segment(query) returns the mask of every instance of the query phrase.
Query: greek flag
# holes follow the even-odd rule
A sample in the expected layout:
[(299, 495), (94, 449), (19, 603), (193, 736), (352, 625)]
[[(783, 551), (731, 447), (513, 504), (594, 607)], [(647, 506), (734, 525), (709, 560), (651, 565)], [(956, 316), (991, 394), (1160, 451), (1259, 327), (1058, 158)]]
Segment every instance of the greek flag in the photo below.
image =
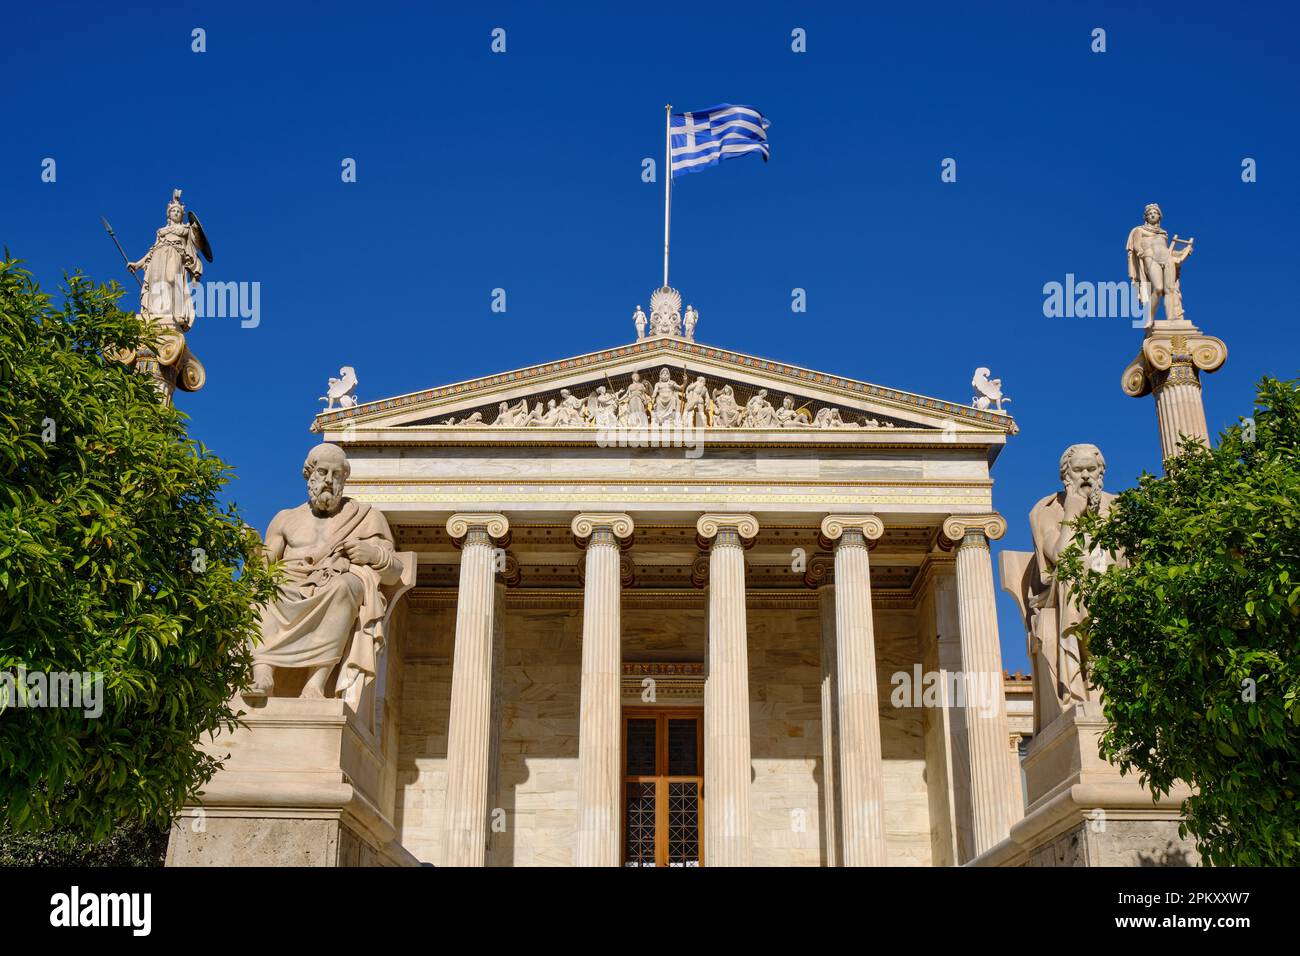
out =
[(766, 130), (771, 124), (758, 110), (747, 106), (723, 104), (704, 110), (670, 115), (669, 124), (671, 156), (671, 174), (673, 178), (716, 165), (721, 161), (749, 153), (759, 153), (766, 163), (769, 157)]

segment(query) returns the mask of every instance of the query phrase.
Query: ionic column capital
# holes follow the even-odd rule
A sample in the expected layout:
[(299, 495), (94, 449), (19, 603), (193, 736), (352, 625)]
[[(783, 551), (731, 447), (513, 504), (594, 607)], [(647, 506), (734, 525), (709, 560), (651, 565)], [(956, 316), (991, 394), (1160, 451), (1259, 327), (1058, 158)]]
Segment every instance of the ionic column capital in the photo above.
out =
[(514, 553), (503, 549), (504, 554), (498, 556), (496, 568), (499, 583), (511, 588), (517, 587), (521, 583), (522, 577), (521, 565)]
[(585, 549), (593, 539), (598, 540), (605, 534), (618, 541), (606, 541), (626, 548), (630, 546), (634, 530), (634, 521), (629, 515), (622, 513), (581, 512), (572, 519), (571, 528), (575, 544), (581, 549)]
[(828, 551), (846, 541), (845, 536), (849, 531), (849, 543), (855, 543), (854, 539), (860, 534), (867, 548), (871, 549), (884, 533), (884, 523), (878, 516), (869, 514), (852, 515), (846, 514), (829, 514), (821, 521), (819, 532), (819, 544)]
[(509, 545), (509, 521), (502, 513), (454, 513), (447, 520), (447, 531), (456, 547), (461, 547), (474, 531), (485, 535), (495, 545), (505, 547)]
[(834, 585), (834, 563), (833, 556), (824, 554), (817, 554), (809, 558), (803, 580), (804, 585), (814, 590)]
[(1156, 322), (1148, 332), (1137, 355), (1125, 370), (1121, 383), (1123, 391), (1131, 397), (1142, 397), (1171, 381), (1185, 382), (1199, 386), (1199, 371), (1215, 372), (1225, 363), (1228, 353), (1227, 345), (1220, 338), (1201, 334), (1199, 330), (1189, 324), (1181, 329), (1161, 328), (1162, 322)]
[(707, 587), (709, 576), (709, 568), (710, 558), (708, 554), (697, 554), (692, 562), (690, 580), (693, 587), (700, 589)]
[(707, 513), (700, 516), (697, 522), (697, 544), (706, 551), (711, 545), (723, 545), (732, 543), (748, 547), (758, 534), (759, 526), (757, 519), (748, 514), (723, 514)]
[(943, 545), (950, 549), (953, 545), (961, 543), (969, 536), (979, 535), (987, 546), (987, 541), (1001, 538), (1007, 530), (1007, 523), (999, 513), (976, 515), (950, 515), (942, 524)]

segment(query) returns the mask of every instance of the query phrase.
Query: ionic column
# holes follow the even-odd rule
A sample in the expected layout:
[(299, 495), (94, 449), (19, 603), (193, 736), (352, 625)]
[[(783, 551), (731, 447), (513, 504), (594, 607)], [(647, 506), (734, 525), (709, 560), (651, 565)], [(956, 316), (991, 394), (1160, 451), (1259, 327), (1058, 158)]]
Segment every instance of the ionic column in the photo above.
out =
[(705, 686), (704, 837), (704, 863), (709, 866), (749, 866), (751, 861), (751, 758), (745, 579), (743, 552), (744, 540), (757, 536), (758, 522), (750, 515), (704, 514), (696, 522), (700, 543), (709, 545), (708, 608), (708, 673)]
[(973, 858), (969, 770), (969, 747), (966, 731), (964, 701), (958, 708), (951, 677), (962, 672), (962, 642), (955, 573), (955, 556), (931, 554), (922, 573), (927, 579), (924, 603), (928, 613), (922, 625), (933, 638), (933, 646), (926, 650), (924, 670), (935, 672), (941, 679), (941, 707), (925, 708), (923, 719), (927, 736), (927, 776), (932, 820), (940, 823), (931, 830), (936, 840), (932, 853), (936, 865), (959, 865)]
[[(505, 571), (501, 570), (500, 554), (496, 554), (498, 571), (494, 585), (494, 612), (493, 616), (492, 671), (491, 740), (489, 756), (489, 823), (496, 824), (494, 815), (498, 810), (504, 813), (501, 783), (501, 735), (504, 716), (504, 705), (501, 676), (503, 672), (505, 655), (504, 610), (507, 587), (516, 585), (521, 580), (521, 571), (517, 560), (513, 554), (505, 552)], [(503, 839), (504, 828), (492, 828), (487, 836), (488, 854)]]
[(498, 561), (498, 544), (504, 542), (508, 531), (507, 518), (497, 513), (453, 514), (447, 524), (448, 532), (461, 549), (448, 740), (448, 775), (445, 816), (446, 832), (445, 860), (446, 866), (483, 866), (485, 862), (488, 818), (492, 716), (493, 647), (496, 622), (496, 574), (505, 564)]
[(1013, 820), (1012, 807), (1019, 798), (1010, 791), (1007, 764), (1008, 727), (989, 540), (1000, 538), (1006, 531), (1006, 521), (997, 514), (951, 517), (943, 523), (943, 533), (949, 542), (957, 542), (956, 579), (962, 653), (962, 685), (969, 754), (974, 853), (979, 855), (1007, 837)]
[(883, 771), (868, 550), (883, 533), (884, 527), (879, 517), (867, 515), (828, 515), (820, 525), (824, 546), (834, 545), (836, 656), (836, 676), (838, 715), (840, 816), (843, 866), (885, 866), (887, 861), (884, 813)]
[(1202, 334), (1189, 322), (1171, 323), (1156, 321), (1151, 324), (1139, 353), (1126, 369), (1122, 383), (1124, 392), (1133, 397), (1142, 397), (1149, 393), (1154, 395), (1163, 456), (1167, 459), (1178, 454), (1184, 437), (1200, 438), (1208, 447), (1210, 439), (1202, 401), (1200, 373), (1217, 371), (1226, 361), (1227, 349), (1222, 340)]
[(825, 837), (825, 862), (828, 867), (839, 866), (841, 858), (839, 812), (841, 804), (839, 762), (838, 713), (838, 692), (836, 678), (836, 611), (833, 560), (819, 555), (810, 560), (804, 580), (806, 585), (816, 590), (819, 610), (821, 675), (820, 690), (821, 712), (823, 784), (822, 818)]
[(579, 737), (577, 866), (618, 866), (620, 862), (621, 650), (621, 568), (619, 539), (630, 539), (634, 525), (629, 515), (583, 513), (575, 516), (570, 527), (578, 544), (586, 549), (582, 639)]

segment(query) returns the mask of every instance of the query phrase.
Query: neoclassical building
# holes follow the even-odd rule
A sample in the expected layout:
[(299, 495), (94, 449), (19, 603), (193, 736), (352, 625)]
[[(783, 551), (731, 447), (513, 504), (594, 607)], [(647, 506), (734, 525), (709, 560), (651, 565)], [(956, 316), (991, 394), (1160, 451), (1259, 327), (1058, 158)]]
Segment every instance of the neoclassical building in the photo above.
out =
[(994, 505), (990, 470), (1016, 426), (1009, 415), (698, 343), (670, 321), (681, 304), (660, 292), (647, 336), (625, 345), (319, 414), (313, 431), (345, 449), (351, 465), (346, 494), (381, 511), (412, 572), (390, 611), (375, 680), (359, 700), (273, 698), (251, 712), (248, 733), (203, 800), (203, 834), (181, 821), (170, 862), (249, 862), (220, 847), (259, 841), (262, 862), (470, 865), (957, 865), (999, 844), (1023, 813), (1017, 743), (1007, 720), (990, 545), (1007, 527)]

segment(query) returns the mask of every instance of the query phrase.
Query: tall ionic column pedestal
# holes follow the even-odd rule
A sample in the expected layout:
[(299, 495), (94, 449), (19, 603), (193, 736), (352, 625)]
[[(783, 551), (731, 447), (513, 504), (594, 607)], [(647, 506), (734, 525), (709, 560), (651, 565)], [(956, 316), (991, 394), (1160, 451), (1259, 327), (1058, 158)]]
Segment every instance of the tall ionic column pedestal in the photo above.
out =
[(1178, 454), (1184, 437), (1200, 438), (1208, 447), (1210, 439), (1202, 401), (1200, 372), (1215, 372), (1227, 359), (1227, 348), (1222, 340), (1202, 334), (1191, 322), (1162, 320), (1151, 322), (1141, 349), (1125, 371), (1122, 383), (1123, 391), (1132, 397), (1154, 396), (1163, 457), (1167, 459)]
[(583, 513), (575, 517), (570, 527), (577, 542), (586, 549), (585, 562), (580, 698), (579, 734), (577, 866), (618, 866), (620, 862), (621, 588), (620, 539), (630, 539), (634, 525), (629, 515)]
[(698, 538), (709, 548), (708, 596), (708, 670), (705, 688), (704, 831), (704, 863), (708, 866), (749, 866), (751, 862), (751, 755), (744, 550), (744, 541), (756, 537), (759, 523), (752, 516), (705, 514), (697, 522)]

